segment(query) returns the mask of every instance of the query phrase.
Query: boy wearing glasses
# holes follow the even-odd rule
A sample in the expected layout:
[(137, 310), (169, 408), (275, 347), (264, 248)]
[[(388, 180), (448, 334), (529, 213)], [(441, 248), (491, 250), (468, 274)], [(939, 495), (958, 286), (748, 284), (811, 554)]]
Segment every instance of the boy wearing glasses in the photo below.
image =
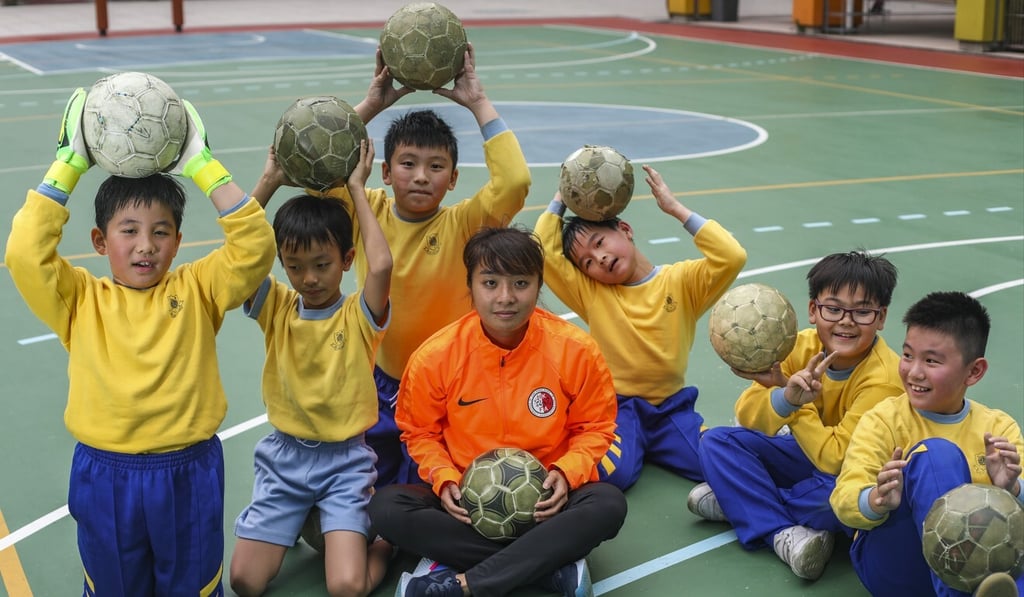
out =
[[(802, 579), (817, 580), (831, 556), (835, 532), (851, 532), (838, 521), (828, 502), (854, 429), (861, 417), (884, 398), (902, 394), (898, 356), (880, 336), (897, 279), (897, 269), (888, 259), (858, 251), (828, 255), (815, 264), (807, 274), (809, 291), (808, 316), (813, 327), (801, 331), (792, 354), (766, 371), (753, 374), (732, 371), (754, 383), (736, 400), (735, 411), (739, 427), (710, 428), (701, 439), (699, 458), (707, 482), (699, 484), (689, 494), (687, 508), (704, 519), (731, 522), (742, 546), (748, 550), (767, 545)], [(791, 432), (778, 434), (785, 425)]]

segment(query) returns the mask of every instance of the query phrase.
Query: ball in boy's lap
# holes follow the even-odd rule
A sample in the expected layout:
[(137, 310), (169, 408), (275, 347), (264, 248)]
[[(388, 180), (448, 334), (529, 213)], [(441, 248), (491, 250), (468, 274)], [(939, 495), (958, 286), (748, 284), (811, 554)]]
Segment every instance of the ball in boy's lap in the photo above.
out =
[(460, 490), (462, 494), (461, 505), (468, 510), (472, 525), (481, 535), (495, 541), (508, 542), (516, 538), (534, 526), (534, 515), (536, 503), (551, 496), (552, 490), (543, 488), (543, 483), (547, 476), (547, 471), (539, 460), (527, 451), (516, 448), (503, 447), (486, 451), (475, 459), (466, 469), (460, 484)]
[(180, 98), (167, 83), (149, 74), (137, 72), (124, 72), (105, 77), (95, 82), (87, 94), (82, 118), (83, 134), (86, 146), (93, 161), (111, 174), (132, 178), (145, 177), (165, 169), (177, 159), (187, 134), (187, 121), (185, 109)]
[(632, 197), (634, 186), (633, 167), (626, 157), (611, 147), (605, 146), (584, 145), (566, 158), (560, 168), (559, 191), (562, 201), (573, 213), (584, 219), (594, 221), (603, 221), (617, 216), (625, 209)]
[(1024, 508), (1011, 493), (999, 487), (983, 484), (963, 484), (938, 498), (928, 512), (923, 523), (922, 544), (923, 554), (928, 564), (947, 585), (960, 591), (973, 592), (980, 582), (991, 573), (1006, 572), (1016, 578), (1024, 569)]
[(774, 362), (780, 361), (789, 355), (795, 345), (797, 333), (797, 319), (795, 311), (788, 299), (778, 289), (759, 283), (751, 283), (735, 287), (726, 292), (711, 310), (709, 317), (709, 333), (712, 346), (718, 355), (731, 367), (743, 372), (754, 373), (768, 370)]
[(273, 147), (278, 164), (292, 182), (315, 190), (322, 191), (345, 181), (359, 163), (360, 151), (360, 142), (367, 139), (366, 128), (360, 117), (347, 102), (332, 96), (314, 96), (297, 99), (282, 115), (275, 130)]
[(402, 84), (415, 89), (435, 89), (443, 86), (454, 79), (462, 69), (467, 45), (466, 33), (459, 18), (446, 7), (432, 2), (418, 2), (404, 5), (388, 19), (380, 35), (380, 45), (383, 58), (393, 77)]

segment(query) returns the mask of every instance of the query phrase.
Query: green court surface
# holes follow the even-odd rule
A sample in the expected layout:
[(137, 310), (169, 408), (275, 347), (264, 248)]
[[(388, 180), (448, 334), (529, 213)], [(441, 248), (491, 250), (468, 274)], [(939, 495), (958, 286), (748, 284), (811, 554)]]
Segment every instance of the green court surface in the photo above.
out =
[[(759, 281), (778, 287), (791, 299), (806, 326), (806, 270), (821, 255), (860, 247), (886, 253), (901, 273), (883, 337), (893, 346), (901, 345), (903, 310), (930, 290), (964, 290), (977, 295), (993, 316), (989, 372), (969, 397), (1009, 412), (1019, 422), (1024, 421), (1024, 90), (1021, 79), (842, 57), (822, 51), (788, 50), (678, 37), (672, 27), (621, 20), (607, 25), (470, 26), (483, 85), (521, 141), (532, 167), (533, 187), (517, 222), (531, 228), (556, 188), (560, 159), (584, 143), (612, 144), (636, 162), (653, 164), (684, 204), (727, 227), (748, 251), (748, 263), (738, 282)], [(0, 359), (3, 368), (0, 467), (0, 595), (71, 595), (81, 591), (74, 523), (66, 514), (67, 476), (73, 442), (61, 420), (67, 392), (65, 351), (27, 309), (5, 271), (0, 277)], [(686, 510), (685, 498), (693, 483), (650, 466), (628, 495), (630, 514), (619, 536), (595, 550), (589, 559), (598, 594), (622, 597), (637, 595), (863, 595), (841, 541), (823, 577), (814, 584), (799, 580), (767, 549), (745, 553), (725, 524), (700, 522)], [(246, 189), (256, 182), (279, 115), (297, 96), (332, 93), (354, 104), (364, 95), (371, 72), (374, 28), (317, 32), (320, 38), (355, 44), (351, 54), (298, 57), (240, 51), (212, 62), (189, 58), (167, 62), (168, 51), (146, 50), (162, 38), (133, 38), (136, 64), (116, 66), (155, 73), (193, 102), (203, 116), (214, 152)], [(26, 61), (0, 61), (0, 185), (8, 195), (0, 205), (0, 239), (6, 239), (12, 217), (51, 162), (59, 117), (72, 88), (89, 85), (106, 72), (87, 60), (64, 72), (30, 72)], [(225, 527), (230, 561), (234, 518), (251, 497), (253, 444), (268, 430), (258, 388), (263, 344), (257, 325), (232, 312), (220, 332), (218, 355), (230, 405), (222, 430), (227, 468)], [(684, 229), (661, 213), (639, 176), (633, 202), (622, 216), (634, 226), (639, 247), (657, 264), (699, 256)], [(688, 382), (701, 388), (698, 407), (709, 425), (730, 425), (734, 399), (747, 383), (733, 376), (706, 342), (706, 318), (692, 352)], [(98, 275), (107, 275), (107, 263), (90, 248), (91, 198), (104, 176), (95, 170), (83, 178), (69, 204), (72, 214), (59, 250)], [(464, 154), (459, 184), (446, 203), (468, 196), (485, 181), (475, 125), (443, 98), (420, 92), (402, 99), (393, 111), (431, 104), (455, 120)], [(322, 565), (313, 551), (302, 544), (291, 552), (269, 595), (324, 595)], [(178, 263), (203, 256), (222, 239), (212, 205), (192, 191)], [(399, 573), (416, 565), (414, 557), (401, 556), (375, 595), (392, 595)], [(567, 311), (548, 291), (541, 298), (553, 312)], [(380, 140), (388, 113), (371, 123), (370, 132)], [(290, 195), (280, 190), (269, 211)], [(346, 276), (342, 287), (354, 291), (354, 278)], [(379, 170), (371, 176), (370, 186), (381, 186)], [(160, 63), (144, 61), (147, 54), (163, 57)]]

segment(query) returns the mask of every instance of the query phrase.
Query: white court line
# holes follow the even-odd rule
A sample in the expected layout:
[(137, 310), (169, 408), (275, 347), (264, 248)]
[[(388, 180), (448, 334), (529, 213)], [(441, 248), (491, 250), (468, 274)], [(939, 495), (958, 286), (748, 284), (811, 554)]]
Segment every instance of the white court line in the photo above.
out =
[(27, 345), (36, 343), (44, 341), (53, 340), (57, 339), (57, 334), (53, 333), (46, 334), (17, 340), (18, 344), (23, 345)]
[[(0, 552), (28, 537), (59, 521), (70, 514), (67, 504), (14, 531), (4, 537), (0, 538)], [(264, 414), (229, 428), (217, 434), (222, 442), (263, 424), (267, 422), (267, 415)]]
[(649, 561), (629, 569), (598, 582), (593, 585), (595, 596), (607, 593), (672, 566), (737, 540), (737, 536), (733, 530), (729, 530)]

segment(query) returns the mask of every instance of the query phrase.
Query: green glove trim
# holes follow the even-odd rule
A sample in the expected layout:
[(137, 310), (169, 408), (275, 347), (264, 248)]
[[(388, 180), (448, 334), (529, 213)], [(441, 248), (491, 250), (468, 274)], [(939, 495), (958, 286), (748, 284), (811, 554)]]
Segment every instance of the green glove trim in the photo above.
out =
[(68, 164), (77, 170), (79, 174), (85, 173), (92, 164), (89, 158), (84, 142), (83, 133), (80, 129), (82, 122), (82, 116), (87, 94), (83, 88), (78, 88), (73, 93), (68, 101), (64, 112), (58, 137), (58, 148), (56, 154), (56, 159)]
[(81, 175), (86, 169), (80, 169), (59, 159), (53, 162), (43, 178), (43, 182), (56, 188), (69, 195), (71, 194), (77, 184)]
[[(198, 160), (198, 155), (189, 160), (182, 173), (191, 178), (200, 189), (209, 197), (213, 190), (231, 181), (233, 177), (217, 159), (210, 159), (200, 164)], [(209, 157), (209, 151), (205, 152)], [(192, 167), (198, 164), (197, 168)]]

